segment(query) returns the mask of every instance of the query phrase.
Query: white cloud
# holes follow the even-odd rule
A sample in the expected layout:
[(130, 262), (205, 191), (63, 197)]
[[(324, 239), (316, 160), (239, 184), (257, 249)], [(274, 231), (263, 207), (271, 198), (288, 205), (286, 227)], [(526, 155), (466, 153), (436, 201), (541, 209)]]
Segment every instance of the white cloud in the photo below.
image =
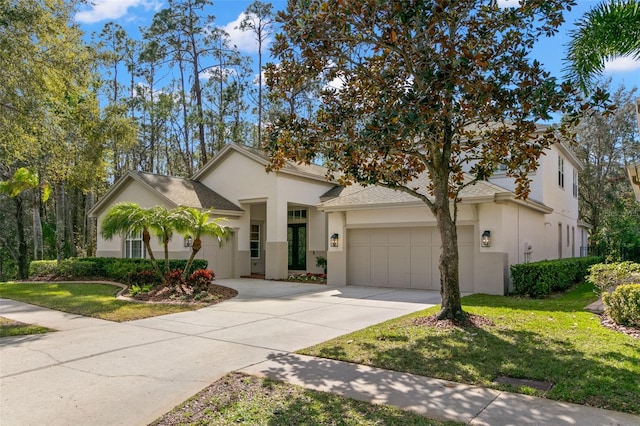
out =
[(521, 6), (520, 5), (520, 0), (498, 0), (497, 3), (500, 8), (517, 7)]
[(106, 20), (115, 20), (121, 18), (127, 14), (128, 10), (132, 8), (141, 7), (148, 11), (158, 11), (162, 4), (156, 0), (98, 0), (90, 3), (91, 7), (89, 9), (80, 11), (75, 16), (77, 22), (81, 23), (90, 24)]
[[(252, 54), (258, 53), (258, 45), (255, 34), (252, 30), (242, 31), (239, 28), (246, 15), (244, 12), (239, 15), (237, 19), (223, 26), (222, 29), (229, 34), (231, 44), (236, 46), (241, 52)], [(262, 44), (263, 52), (265, 52), (272, 40), (268, 39)]]
[(626, 72), (631, 71), (640, 70), (640, 60), (629, 57), (619, 57), (605, 62), (605, 71), (610, 72)]

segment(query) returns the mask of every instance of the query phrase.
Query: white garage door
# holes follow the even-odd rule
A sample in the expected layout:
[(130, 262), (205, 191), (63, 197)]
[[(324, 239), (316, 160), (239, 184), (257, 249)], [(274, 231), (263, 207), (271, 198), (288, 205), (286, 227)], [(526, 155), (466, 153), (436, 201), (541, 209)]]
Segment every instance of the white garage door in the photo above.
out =
[[(440, 290), (440, 283), (438, 265), (441, 247), (439, 233), (435, 227), (352, 229), (348, 231), (348, 284), (357, 285)], [(460, 286), (462, 291), (473, 291), (473, 264), (474, 242), (473, 226), (459, 226), (458, 231), (458, 238), (460, 261)]]

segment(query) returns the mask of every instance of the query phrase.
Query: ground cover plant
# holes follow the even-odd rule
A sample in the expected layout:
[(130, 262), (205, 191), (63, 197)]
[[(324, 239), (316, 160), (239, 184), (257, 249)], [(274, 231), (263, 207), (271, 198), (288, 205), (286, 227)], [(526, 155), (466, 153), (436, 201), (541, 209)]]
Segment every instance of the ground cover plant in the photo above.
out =
[(6, 318), (0, 316), (0, 338), (4, 337), (17, 336), (27, 335), (34, 334), (41, 334), (51, 332), (55, 330), (44, 327), (36, 325), (28, 324)]
[[(537, 299), (482, 295), (473, 295), (462, 298), (465, 311), (484, 319), (479, 326), (454, 326), (450, 323), (430, 321), (426, 319), (438, 312), (436, 307), (364, 329), (300, 351), (304, 354), (336, 359), (449, 380), (539, 396), (564, 401), (638, 414), (640, 413), (640, 339), (602, 326), (600, 317), (584, 310), (585, 306), (597, 299), (593, 285), (585, 283), (562, 295), (547, 299)], [(542, 391), (524, 386), (497, 384), (493, 382), (499, 376), (550, 382), (555, 384), (550, 391)]]
[(16, 300), (64, 312), (113, 321), (120, 322), (198, 309), (205, 305), (196, 303), (143, 303), (116, 299), (116, 293), (122, 289), (116, 286), (107, 284), (81, 283), (0, 283), (0, 297)]
[(422, 425), (426, 426), (461, 425), (461, 423), (439, 421), (430, 419), (389, 406), (375, 405), (322, 392), (310, 390), (280, 382), (231, 372), (151, 424), (153, 426), (184, 425), (235, 425), (240, 424), (263, 425), (391, 425)]

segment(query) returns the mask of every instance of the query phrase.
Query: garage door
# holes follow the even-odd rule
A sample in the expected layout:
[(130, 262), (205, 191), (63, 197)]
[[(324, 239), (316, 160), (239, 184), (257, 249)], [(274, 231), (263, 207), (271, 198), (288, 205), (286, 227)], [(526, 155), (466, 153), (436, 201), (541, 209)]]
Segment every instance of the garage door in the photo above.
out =
[[(435, 227), (416, 227), (412, 228), (353, 229), (348, 231), (348, 284), (355, 285), (440, 290), (440, 285), (438, 265), (441, 247), (439, 233)], [(458, 238), (460, 261), (460, 285), (462, 291), (473, 291), (473, 264), (474, 242), (473, 226), (460, 226), (458, 230)]]

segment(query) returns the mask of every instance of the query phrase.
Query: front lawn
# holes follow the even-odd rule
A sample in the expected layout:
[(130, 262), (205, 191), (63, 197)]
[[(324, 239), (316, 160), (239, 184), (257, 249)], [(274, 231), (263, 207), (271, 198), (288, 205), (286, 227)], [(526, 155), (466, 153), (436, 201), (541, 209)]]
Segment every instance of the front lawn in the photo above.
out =
[(6, 298), (65, 312), (112, 321), (121, 322), (174, 313), (194, 310), (202, 307), (204, 305), (190, 304), (152, 304), (131, 302), (117, 299), (115, 295), (122, 288), (108, 284), (66, 283), (0, 283), (0, 298)]
[(311, 390), (280, 382), (237, 373), (230, 373), (203, 390), (154, 422), (150, 426), (177, 425), (342, 425), (348, 426), (377, 425), (454, 426), (462, 423), (437, 421), (389, 406), (371, 404), (327, 393)]
[[(478, 328), (466, 327), (439, 328), (424, 324), (424, 318), (439, 311), (437, 307), (367, 328), (300, 351), (304, 354), (324, 357), (487, 387), (530, 394), (553, 399), (632, 413), (640, 415), (640, 339), (602, 327), (598, 316), (584, 310), (585, 306), (596, 300), (592, 285), (584, 284), (563, 295), (551, 299), (537, 300), (498, 296), (474, 295), (463, 298), (463, 307), (467, 312), (489, 319), (493, 324)], [(550, 391), (539, 391), (527, 386), (501, 385), (492, 382), (500, 376), (549, 382), (555, 384)]]
[(50, 332), (55, 331), (44, 327), (30, 324), (26, 324), (18, 321), (16, 321), (0, 316), (0, 338), (4, 337), (17, 336), (36, 334), (41, 334)]

